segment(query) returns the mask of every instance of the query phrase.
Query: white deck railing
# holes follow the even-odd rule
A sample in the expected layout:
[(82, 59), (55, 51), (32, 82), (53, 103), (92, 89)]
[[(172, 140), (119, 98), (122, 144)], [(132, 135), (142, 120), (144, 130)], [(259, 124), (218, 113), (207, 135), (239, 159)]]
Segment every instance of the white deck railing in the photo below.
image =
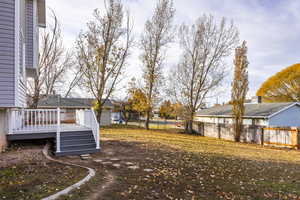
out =
[(38, 129), (45, 129), (50, 127), (57, 126), (60, 120), (58, 119), (60, 111), (57, 109), (19, 109), (17, 110), (13, 110), (10, 112), (9, 127), (9, 134), (13, 134), (14, 132), (19, 130), (34, 131)]
[(20, 109), (12, 110), (9, 112), (8, 129), (8, 134), (12, 134), (20, 130), (28, 132), (34, 132), (38, 130), (42, 131), (46, 130), (50, 130), (56, 129), (56, 151), (60, 153), (60, 123), (60, 108), (56, 108), (58, 109)]
[(93, 134), (96, 144), (96, 148), (98, 149), (100, 148), (99, 125), (99, 124), (96, 117), (95, 113), (93, 109), (89, 109), (91, 110), (76, 110), (76, 123), (78, 124), (92, 129)]
[[(52, 130), (56, 130), (56, 151), (60, 153), (60, 147), (61, 119), (61, 114), (60, 107), (56, 109), (20, 109), (10, 110), (8, 114), (9, 114), (8, 125), (8, 134), (13, 134), (21, 130), (27, 132), (32, 132)], [(99, 122), (98, 124), (94, 110), (90, 109), (91, 110), (76, 110), (76, 124), (92, 129), (93, 134), (96, 144), (96, 148), (98, 149), (100, 148), (99, 133)]]

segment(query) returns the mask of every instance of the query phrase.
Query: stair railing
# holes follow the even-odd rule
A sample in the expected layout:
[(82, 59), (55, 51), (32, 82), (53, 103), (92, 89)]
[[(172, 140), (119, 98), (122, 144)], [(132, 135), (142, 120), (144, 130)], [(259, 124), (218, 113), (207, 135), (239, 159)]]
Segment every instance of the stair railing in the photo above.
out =
[(61, 139), (60, 135), (61, 129), (60, 124), (61, 126), (60, 120), (61, 122), (60, 117), (60, 108), (57, 108), (57, 126), (56, 141), (56, 152), (61, 152), (61, 143), (60, 139)]
[(87, 127), (92, 129), (92, 134), (93, 132), (94, 139), (96, 143), (96, 148), (99, 149), (100, 149), (100, 138), (99, 133), (100, 135), (99, 128), (99, 124), (96, 117), (95, 113), (93, 109), (83, 109), (79, 110), (76, 110), (76, 124)]
[(95, 113), (93, 109), (90, 110), (91, 116), (91, 127), (93, 132), (94, 138), (96, 142), (96, 148), (99, 149), (100, 149), (100, 139), (99, 134), (100, 136), (99, 128), (99, 124), (96, 117)]

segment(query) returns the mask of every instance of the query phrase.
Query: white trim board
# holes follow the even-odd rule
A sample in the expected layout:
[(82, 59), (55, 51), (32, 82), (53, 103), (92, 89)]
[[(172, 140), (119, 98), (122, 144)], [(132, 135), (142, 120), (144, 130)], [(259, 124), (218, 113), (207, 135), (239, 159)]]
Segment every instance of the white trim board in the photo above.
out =
[(33, 68), (37, 69), (38, 61), (38, 42), (39, 36), (38, 19), (38, 15), (37, 0), (33, 0), (33, 39)]
[(18, 98), (19, 76), (19, 65), (20, 65), (19, 61), (19, 57), (20, 51), (19, 53), (20, 39), (19, 41), (20, 35), (20, 0), (15, 0), (15, 34), (15, 46), (14, 65), (15, 63), (14, 70), (15, 75), (14, 77), (15, 81), (14, 82), (14, 105), (17, 106), (18, 106), (18, 102), (19, 96)]

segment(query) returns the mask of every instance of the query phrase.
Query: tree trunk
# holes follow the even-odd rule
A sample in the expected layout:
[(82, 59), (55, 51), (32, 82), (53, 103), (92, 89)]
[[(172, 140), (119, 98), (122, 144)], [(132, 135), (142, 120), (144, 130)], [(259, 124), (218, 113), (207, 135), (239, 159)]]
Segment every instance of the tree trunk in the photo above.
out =
[(193, 133), (193, 126), (192, 128), (193, 124), (193, 120), (188, 120), (188, 133), (191, 134)]
[(32, 99), (32, 101), (30, 105), (30, 108), (36, 109), (38, 106), (38, 104), (40, 96), (40, 89), (38, 87), (39, 82), (36, 78), (34, 81), (34, 93)]
[(100, 124), (101, 121), (102, 109), (101, 101), (98, 101), (98, 106), (99, 104), (97, 111), (97, 119), (100, 126), (101, 122)]
[(188, 123), (187, 126), (187, 132), (191, 134), (193, 133), (193, 120), (194, 114), (193, 110), (190, 114), (190, 115), (189, 119), (187, 123)]
[(101, 121), (101, 119), (102, 109), (98, 108), (97, 113), (97, 118), (99, 125)]
[(39, 97), (40, 96), (35, 94), (32, 99), (32, 102), (30, 106), (31, 108), (36, 109), (38, 105)]
[(188, 133), (188, 121), (184, 121), (184, 127), (185, 133)]
[(150, 115), (150, 111), (147, 111), (146, 114), (145, 127), (148, 131), (149, 129)]
[(234, 129), (235, 133), (234, 134), (234, 138), (235, 142), (240, 142), (241, 133), (242, 129), (242, 124), (240, 119), (236, 118), (235, 120)]

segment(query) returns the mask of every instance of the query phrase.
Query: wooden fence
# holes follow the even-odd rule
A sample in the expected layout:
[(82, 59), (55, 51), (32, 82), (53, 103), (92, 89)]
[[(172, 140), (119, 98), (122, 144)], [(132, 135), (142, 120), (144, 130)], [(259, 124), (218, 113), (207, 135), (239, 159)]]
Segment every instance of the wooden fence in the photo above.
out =
[(267, 145), (281, 147), (286, 147), (298, 149), (299, 147), (299, 141), (300, 129), (291, 127), (281, 128), (266, 127), (265, 129), (264, 127), (264, 145)]
[[(254, 125), (245, 125), (242, 132), (241, 137), (241, 142), (254, 143), (264, 145), (280, 147), (299, 148), (300, 141), (300, 129), (291, 127), (287, 127), (283, 128), (281, 127), (277, 128), (271, 127), (266, 127)], [(195, 122), (193, 126), (194, 131), (203, 136), (216, 138), (228, 140), (233, 141), (234, 139), (234, 130), (232, 124), (217, 124), (211, 123)]]

